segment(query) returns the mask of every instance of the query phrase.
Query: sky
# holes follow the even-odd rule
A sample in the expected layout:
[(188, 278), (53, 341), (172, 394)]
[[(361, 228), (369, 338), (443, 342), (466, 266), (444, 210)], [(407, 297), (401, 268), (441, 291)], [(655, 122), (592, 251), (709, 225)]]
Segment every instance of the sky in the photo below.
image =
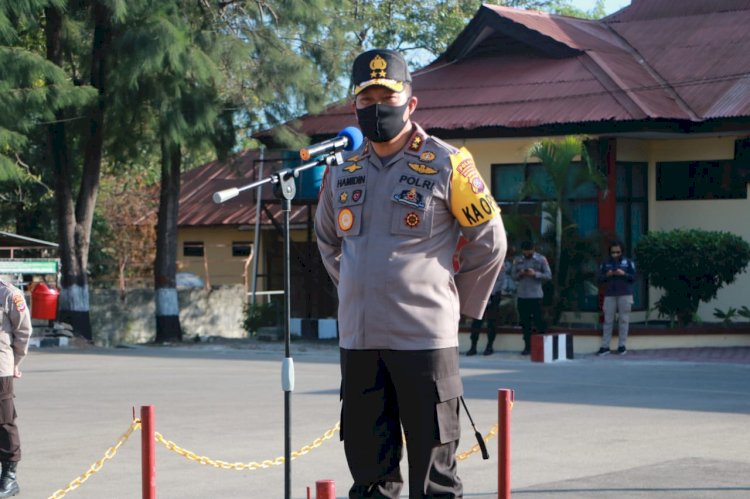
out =
[[(630, 4), (630, 0), (605, 0), (605, 10), (608, 15)], [(571, 0), (572, 5), (585, 11), (591, 10), (596, 4), (596, 0)]]

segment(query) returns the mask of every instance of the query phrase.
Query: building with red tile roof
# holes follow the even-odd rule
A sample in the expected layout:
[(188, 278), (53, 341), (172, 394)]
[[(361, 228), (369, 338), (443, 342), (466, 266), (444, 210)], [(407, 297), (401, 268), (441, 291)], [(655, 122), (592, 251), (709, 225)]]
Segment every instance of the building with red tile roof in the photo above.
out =
[[(447, 50), (429, 65), (413, 73), (413, 91), (420, 101), (413, 119), (429, 132), (472, 151), (481, 174), (489, 181), (501, 206), (521, 202), (528, 210), (540, 212), (542, 203), (518, 199), (518, 184), (536, 173), (526, 154), (531, 143), (542, 138), (585, 134), (601, 169), (607, 176), (610, 196), (587, 192), (572, 200), (575, 221), (582, 234), (600, 233), (620, 237), (630, 251), (645, 231), (689, 227), (731, 231), (750, 241), (750, 204), (746, 185), (750, 179), (750, 26), (750, 3), (746, 0), (633, 0), (631, 5), (601, 20), (587, 20), (484, 4)], [(240, 215), (251, 224), (254, 207), (237, 205), (206, 213), (207, 197), (191, 198), (186, 182), (181, 207), (181, 227), (236, 226)], [(349, 102), (334, 104), (321, 113), (300, 118), (297, 130), (315, 141), (333, 136), (345, 126), (357, 124)], [(714, 308), (746, 306), (750, 290), (750, 278), (746, 273), (699, 312), (707, 320)], [(238, 179), (223, 173), (224, 164), (207, 165), (213, 188), (231, 184)], [(648, 298), (645, 288), (638, 299), (642, 311), (659, 296), (653, 289)], [(591, 310), (596, 287), (589, 286), (588, 306)], [(269, 134), (259, 137), (273, 147)]]

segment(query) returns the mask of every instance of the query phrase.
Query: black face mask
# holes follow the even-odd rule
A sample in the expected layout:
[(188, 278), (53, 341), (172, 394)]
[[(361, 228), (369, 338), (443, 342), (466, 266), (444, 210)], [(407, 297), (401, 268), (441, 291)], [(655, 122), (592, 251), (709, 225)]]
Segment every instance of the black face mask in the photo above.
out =
[(400, 106), (393, 106), (382, 104), (375, 104), (365, 108), (356, 110), (358, 121), (363, 134), (370, 140), (374, 142), (386, 142), (392, 139), (398, 135), (404, 127), (406, 122), (403, 118), (404, 112), (408, 105), (408, 102)]

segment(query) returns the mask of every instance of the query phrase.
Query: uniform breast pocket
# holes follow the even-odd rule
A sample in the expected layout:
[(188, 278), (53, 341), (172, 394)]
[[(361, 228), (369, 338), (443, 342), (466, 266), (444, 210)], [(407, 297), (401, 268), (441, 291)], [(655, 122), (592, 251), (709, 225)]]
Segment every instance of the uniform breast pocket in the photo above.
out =
[(365, 190), (361, 188), (337, 189), (334, 200), (336, 216), (337, 234), (341, 237), (348, 237), (360, 235), (361, 230), (363, 205), (365, 196)]
[(427, 237), (431, 234), (434, 211), (432, 204), (433, 194), (429, 191), (425, 191), (415, 188), (405, 188), (401, 186), (393, 191), (391, 198), (392, 207), (391, 233), (416, 237)]

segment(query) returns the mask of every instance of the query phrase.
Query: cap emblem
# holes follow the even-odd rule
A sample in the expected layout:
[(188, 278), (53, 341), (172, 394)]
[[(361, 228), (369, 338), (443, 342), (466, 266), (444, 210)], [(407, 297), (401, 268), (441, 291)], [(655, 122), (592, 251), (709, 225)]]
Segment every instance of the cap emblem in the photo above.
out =
[(387, 61), (378, 54), (370, 61), (369, 66), (371, 70), (372, 70), (370, 74), (371, 78), (384, 78), (386, 75)]

